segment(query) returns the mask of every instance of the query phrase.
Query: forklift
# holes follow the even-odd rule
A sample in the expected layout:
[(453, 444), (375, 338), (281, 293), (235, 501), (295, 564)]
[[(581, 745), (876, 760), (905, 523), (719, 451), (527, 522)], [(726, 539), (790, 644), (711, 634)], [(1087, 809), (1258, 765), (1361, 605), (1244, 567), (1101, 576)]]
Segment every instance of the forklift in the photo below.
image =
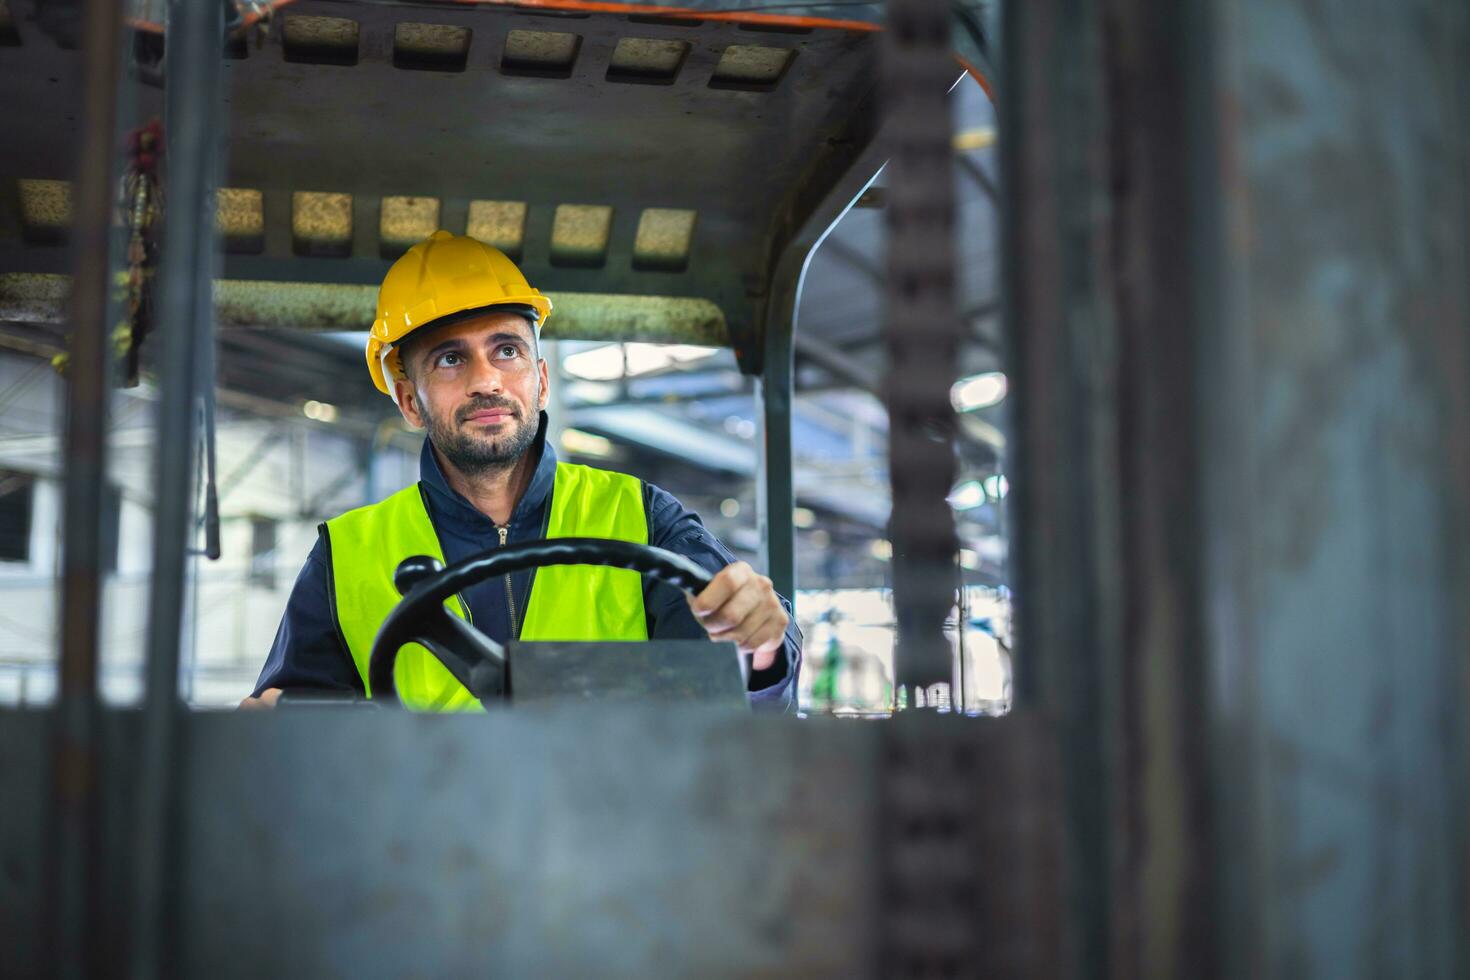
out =
[[(0, 973), (21, 976), (280, 976), (1465, 977), (1468, 968), (1470, 581), (1470, 296), (1463, 4), (1103, 0), (732, 2), (298, 0), (4, 0), (1, 5), (0, 301), (7, 343), (40, 352), (63, 334), (67, 385), (58, 698), (53, 706), (0, 711)], [(188, 711), (178, 693), (185, 570), (193, 552), (216, 553), (208, 495), (194, 517), (194, 472), (209, 468), (214, 341), (232, 324), (363, 325), (362, 296), (423, 229), (465, 230), (507, 251), (559, 300), (547, 336), (728, 346), (759, 391), (761, 564), (783, 594), (792, 594), (791, 402), (796, 301), (812, 250), (856, 202), (885, 210), (885, 340), (898, 686), (950, 679), (954, 353), (951, 87), (979, 82), (996, 93), (999, 156), (1015, 631), (1015, 710), (997, 719), (908, 709), (881, 723), (751, 716), (727, 651), (665, 658), (657, 642), (603, 652), (673, 666), (661, 688), (577, 679), (596, 650), (496, 647), (442, 616), (449, 589), (514, 562), (597, 561), (640, 568), (692, 589), (698, 579), (666, 556), (584, 541), (446, 567), (411, 560), (372, 659), (385, 696), (402, 643), (425, 644), (483, 698), (486, 712), (445, 716), (309, 704), (278, 713)], [(156, 495), (145, 698), (140, 708), (103, 708), (97, 686), (108, 393), (143, 369), (157, 379)]]
[[(905, 342), (924, 385), (894, 388), (916, 422), (952, 412), (936, 363), (953, 373), (956, 319), (925, 265), (953, 260), (943, 234), (924, 233), (953, 191), (902, 195), (951, 160), (947, 97), (955, 84), (990, 84), (983, 7), (969, 3), (901, 13), (882, 4), (453, 3), (175, 0), (114, 11), (106, 4), (11, 3), (17, 45), (4, 49), (21, 150), (4, 163), (16, 180), (77, 176), (67, 237), (20, 232), (0, 273), (0, 294), (70, 328), (67, 567), (89, 568), (86, 476), (106, 452), (82, 430), (104, 416), (106, 385), (146, 364), (160, 387), (157, 512), (191, 517), (157, 525), (146, 700), (140, 712), (96, 707), (96, 634), (80, 635), (75, 612), (98, 595), (96, 578), (65, 593), (61, 690), (55, 712), (0, 713), (10, 808), (4, 835), (10, 950), (24, 973), (175, 975), (863, 975), (994, 962), (1045, 966), (1059, 946), (1024, 936), (983, 942), (963, 929), (936, 947), (931, 922), (977, 872), (962, 860), (930, 868), (935, 850), (969, 848), (970, 796), (954, 787), (994, 768), (1012, 793), (1045, 793), (1043, 772), (1003, 746), (1035, 741), (1027, 719), (912, 718), (887, 728), (750, 716), (733, 646), (701, 642), (497, 644), (444, 608), (464, 586), (523, 568), (570, 562), (630, 568), (696, 593), (709, 577), (682, 557), (625, 542), (573, 539), (531, 542), (444, 567), (429, 557), (405, 560), (394, 578), (404, 599), (381, 626), (371, 660), (371, 710), (349, 711), (291, 691), (271, 717), (186, 711), (178, 696), (180, 602), (189, 550), (218, 553), (216, 505), (206, 487), (197, 541), (191, 478), (209, 456), (215, 332), (239, 321), (339, 328), (341, 296), (362, 300), (410, 243), (441, 227), (502, 248), (558, 305), (544, 337), (699, 344), (728, 347), (758, 388), (761, 562), (782, 595), (795, 594), (791, 426), (795, 313), (809, 257), (843, 214), (861, 200), (907, 216)], [(914, 439), (907, 465), (933, 473), (896, 501), (922, 517), (899, 596), (940, 588), (903, 620), (916, 653), (899, 671), (910, 690), (951, 679), (944, 625), (953, 590), (952, 454), (946, 444)], [(488, 709), (459, 719), (396, 711), (394, 660), (408, 643), (425, 645)], [(997, 849), (997, 860), (1045, 869), (1056, 836), (1044, 824)], [(58, 125), (43, 79), (64, 77), (84, 109)], [(114, 217), (119, 170), (131, 202), (158, 223), (151, 236)], [(952, 877), (932, 902), (917, 884)], [(104, 337), (95, 326), (122, 320), (132, 329)]]

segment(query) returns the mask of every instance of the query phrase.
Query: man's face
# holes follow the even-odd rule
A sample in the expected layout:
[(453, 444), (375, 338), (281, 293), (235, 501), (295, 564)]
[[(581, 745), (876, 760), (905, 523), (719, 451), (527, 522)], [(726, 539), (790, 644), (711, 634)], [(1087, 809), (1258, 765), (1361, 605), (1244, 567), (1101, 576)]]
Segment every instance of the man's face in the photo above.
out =
[(511, 467), (533, 443), (538, 430), (540, 412), (547, 404), (547, 362), (538, 358), (533, 329), (524, 317), (508, 312), (493, 312), (434, 330), (412, 342), (400, 352), (407, 378), (395, 380), (394, 397), (406, 421), (417, 428), (427, 428), (432, 444), (457, 468), (469, 474)]

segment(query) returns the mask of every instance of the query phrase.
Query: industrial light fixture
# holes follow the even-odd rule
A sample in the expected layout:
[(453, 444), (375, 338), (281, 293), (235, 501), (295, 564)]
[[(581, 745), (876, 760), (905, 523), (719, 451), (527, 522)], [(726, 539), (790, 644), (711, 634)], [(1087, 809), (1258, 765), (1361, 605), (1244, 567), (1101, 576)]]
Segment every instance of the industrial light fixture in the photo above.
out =
[(1007, 393), (1007, 378), (1002, 372), (988, 372), (964, 378), (955, 383), (951, 390), (951, 398), (954, 409), (959, 412), (965, 412), (993, 406), (1003, 400)]
[(639, 343), (605, 345), (568, 355), (562, 362), (563, 371), (571, 376), (590, 381), (610, 381), (625, 377), (633, 377), (708, 358), (718, 352), (719, 348), (690, 345), (664, 345)]
[(565, 390), (569, 398), (574, 401), (592, 404), (609, 404), (617, 400), (619, 396), (619, 389), (617, 385), (605, 382), (575, 381), (569, 384)]
[(324, 423), (332, 423), (336, 421), (339, 413), (337, 407), (331, 404), (314, 400), (307, 400), (302, 407), (302, 412), (307, 418)]
[(869, 550), (871, 556), (881, 561), (887, 561), (891, 559), (893, 554), (891, 543), (885, 539), (875, 539), (871, 544)]
[(566, 428), (561, 435), (561, 445), (567, 452), (583, 456), (604, 457), (610, 456), (614, 450), (613, 442), (604, 437), (573, 428)]
[(734, 518), (740, 513), (741, 507), (739, 501), (734, 498), (725, 498), (720, 505), (720, 513), (727, 518)]
[(590, 381), (609, 381), (621, 378), (624, 374), (623, 354), (621, 345), (614, 344), (594, 348), (566, 356), (562, 363), (562, 370), (570, 376)]
[(794, 526), (798, 528), (809, 528), (813, 526), (816, 518), (815, 514), (811, 509), (803, 507), (797, 507), (793, 509), (792, 521)]
[(951, 492), (947, 498), (952, 508), (959, 511), (970, 510), (980, 506), (986, 502), (986, 492), (980, 481), (970, 480), (957, 485)]
[(986, 496), (992, 500), (1002, 500), (1008, 495), (1008, 481), (1004, 475), (997, 473), (985, 478), (982, 485)]
[(737, 415), (729, 415), (724, 422), (724, 428), (730, 434), (743, 439), (752, 439), (756, 432), (756, 426), (754, 420), (743, 418)]

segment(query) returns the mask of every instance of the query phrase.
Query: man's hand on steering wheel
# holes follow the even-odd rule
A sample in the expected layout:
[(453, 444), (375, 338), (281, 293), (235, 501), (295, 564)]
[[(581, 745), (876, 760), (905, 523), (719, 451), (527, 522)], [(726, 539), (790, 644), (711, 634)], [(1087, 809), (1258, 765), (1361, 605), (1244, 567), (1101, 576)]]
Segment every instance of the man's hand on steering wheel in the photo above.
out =
[(281, 688), (269, 688), (261, 692), (259, 696), (251, 696), (241, 701), (238, 707), (241, 710), (269, 710), (275, 708), (283, 692)]
[[(407, 643), (423, 643), (477, 698), (495, 700), (505, 698), (507, 665), (503, 648), (468, 624), (451, 616), (444, 607), (445, 599), (466, 586), (525, 568), (564, 564), (588, 564), (624, 568), (650, 575), (685, 591), (692, 612), (713, 641), (735, 643), (741, 653), (751, 655), (754, 670), (769, 669), (782, 645), (789, 618), (768, 578), (757, 574), (746, 562), (733, 562), (714, 576), (682, 555), (631, 542), (591, 538), (560, 538), (493, 549), (446, 568), (437, 560), (416, 555), (399, 562), (393, 581), (404, 598), (388, 614), (374, 639), (369, 664), (370, 683), (376, 699), (401, 705), (394, 679), (394, 666), (400, 649)], [(281, 693), (273, 688), (242, 702), (241, 708), (273, 708)]]
[(770, 578), (757, 574), (748, 563), (741, 561), (730, 564), (720, 571), (703, 591), (687, 600), (692, 610), (712, 641), (737, 643), (740, 653), (753, 655), (752, 668), (763, 671), (771, 666), (783, 644), (789, 618), (774, 589)]

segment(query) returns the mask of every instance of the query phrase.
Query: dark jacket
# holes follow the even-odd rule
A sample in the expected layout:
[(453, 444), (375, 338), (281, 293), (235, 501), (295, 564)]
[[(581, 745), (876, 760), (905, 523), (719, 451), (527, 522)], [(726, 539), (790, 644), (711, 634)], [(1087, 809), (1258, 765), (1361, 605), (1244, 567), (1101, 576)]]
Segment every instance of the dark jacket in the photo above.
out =
[[(296, 581), (255, 693), (268, 688), (305, 688), (362, 692), (361, 678), (333, 622), (328, 599), (330, 585), (323, 540), (319, 537)], [(447, 484), (427, 439), (421, 452), (420, 474), (430, 517), (442, 545), (446, 562), (451, 564), (500, 544), (496, 525)], [(645, 482), (644, 493), (650, 544), (683, 555), (713, 573), (736, 559), (705, 527), (699, 518), (666, 491)], [(555, 449), (545, 442), (546, 421), (544, 413), (533, 452), (540, 452), (538, 465), (508, 524), (508, 544), (540, 537), (555, 476)], [(792, 618), (783, 649), (770, 669), (751, 673), (748, 698), (755, 708), (795, 711), (796, 680), (800, 662), (801, 634)], [(649, 637), (659, 639), (698, 639), (706, 636), (677, 588), (644, 577), (643, 586)], [(500, 644), (510, 639), (510, 613), (501, 577), (464, 590), (474, 625)], [(534, 569), (510, 576), (517, 610), (526, 609)], [(782, 597), (789, 616), (791, 604)]]

